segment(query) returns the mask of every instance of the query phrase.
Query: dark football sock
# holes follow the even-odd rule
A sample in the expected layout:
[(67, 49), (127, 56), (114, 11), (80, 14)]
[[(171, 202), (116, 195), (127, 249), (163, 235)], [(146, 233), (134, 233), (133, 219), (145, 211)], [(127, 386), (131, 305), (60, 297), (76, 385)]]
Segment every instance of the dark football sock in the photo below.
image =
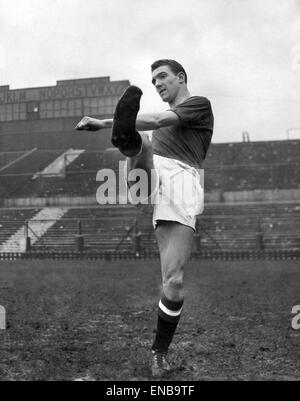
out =
[(152, 346), (152, 350), (159, 352), (166, 353), (171, 343), (179, 321), (183, 304), (183, 300), (178, 302), (168, 300), (164, 295), (163, 295), (159, 303), (158, 312), (158, 316), (156, 336), (154, 342)]

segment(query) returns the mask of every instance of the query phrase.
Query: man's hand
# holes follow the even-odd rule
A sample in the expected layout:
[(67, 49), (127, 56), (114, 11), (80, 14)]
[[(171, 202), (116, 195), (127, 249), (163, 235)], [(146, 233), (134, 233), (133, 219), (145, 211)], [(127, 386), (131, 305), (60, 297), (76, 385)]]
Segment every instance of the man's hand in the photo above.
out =
[(86, 116), (82, 118), (82, 119), (77, 125), (75, 128), (77, 130), (96, 131), (100, 130), (100, 129), (104, 128), (104, 126), (101, 122), (101, 120), (96, 119)]

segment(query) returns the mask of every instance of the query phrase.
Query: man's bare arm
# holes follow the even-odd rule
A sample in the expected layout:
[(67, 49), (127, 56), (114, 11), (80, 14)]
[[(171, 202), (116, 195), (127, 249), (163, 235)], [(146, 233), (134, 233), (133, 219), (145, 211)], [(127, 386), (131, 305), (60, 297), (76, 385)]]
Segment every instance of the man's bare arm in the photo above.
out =
[(106, 128), (111, 128), (112, 126), (112, 119), (107, 119), (101, 120), (97, 119), (86, 116), (81, 119), (81, 120), (77, 125), (75, 128), (76, 130), (95, 131)]
[[(176, 124), (180, 122), (179, 118), (176, 113), (169, 110), (161, 113), (156, 113), (138, 114), (136, 121), (136, 126), (137, 130), (145, 131), (157, 129), (161, 127), (171, 126)], [(89, 117), (85, 117), (76, 125), (75, 129), (79, 130), (96, 131), (106, 128), (111, 128), (113, 123), (113, 119), (107, 119), (101, 120)]]
[(142, 114), (137, 116), (136, 125), (137, 130), (147, 131), (148, 130), (154, 130), (159, 128), (164, 127), (175, 125), (180, 122), (179, 118), (176, 113), (173, 112), (168, 110), (168, 111), (163, 112), (159, 113), (154, 113)]

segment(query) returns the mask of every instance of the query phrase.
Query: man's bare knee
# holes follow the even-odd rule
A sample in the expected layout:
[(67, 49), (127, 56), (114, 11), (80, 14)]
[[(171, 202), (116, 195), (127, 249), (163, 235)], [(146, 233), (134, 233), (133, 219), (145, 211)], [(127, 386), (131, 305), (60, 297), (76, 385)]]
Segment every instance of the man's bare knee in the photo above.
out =
[(163, 286), (163, 292), (167, 298), (171, 300), (172, 301), (179, 301), (183, 299), (183, 278), (181, 277), (170, 277), (164, 281)]
[(175, 261), (171, 264), (165, 265), (163, 269), (163, 290), (166, 296), (175, 301), (181, 299), (183, 295), (183, 278), (184, 274), (183, 270), (183, 266), (179, 261)]
[(166, 286), (175, 291), (180, 291), (183, 287), (183, 278), (181, 277), (173, 277), (171, 276), (167, 278), (166, 279), (164, 282), (164, 286)]

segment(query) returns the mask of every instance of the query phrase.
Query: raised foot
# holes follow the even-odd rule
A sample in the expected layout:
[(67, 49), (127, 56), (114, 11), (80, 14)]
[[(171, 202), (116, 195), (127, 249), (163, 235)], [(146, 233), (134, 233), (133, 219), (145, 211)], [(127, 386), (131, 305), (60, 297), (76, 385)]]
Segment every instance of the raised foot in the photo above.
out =
[(141, 143), (141, 138), (135, 127), (137, 114), (139, 110), (140, 106), (140, 99), (143, 93), (140, 88), (135, 86), (131, 86), (126, 89), (124, 93), (119, 100), (115, 110), (113, 121), (112, 136), (111, 141), (114, 146), (118, 148), (122, 151), (122, 149), (131, 150), (140, 147)]

